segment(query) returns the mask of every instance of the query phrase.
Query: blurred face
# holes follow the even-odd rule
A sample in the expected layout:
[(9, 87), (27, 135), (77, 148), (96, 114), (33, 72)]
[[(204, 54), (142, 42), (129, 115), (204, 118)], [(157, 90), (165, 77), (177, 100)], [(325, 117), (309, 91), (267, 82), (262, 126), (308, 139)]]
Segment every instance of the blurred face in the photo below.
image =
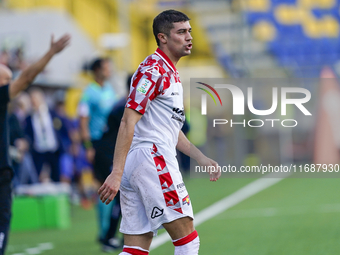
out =
[(7, 66), (0, 64), (0, 86), (3, 86), (9, 84), (12, 78), (12, 73), (11, 71)]
[(110, 61), (103, 61), (101, 64), (101, 68), (100, 68), (96, 71), (95, 75), (101, 79), (107, 80), (106, 79), (110, 78), (111, 74), (111, 66)]
[(41, 104), (42, 105), (44, 103), (44, 99), (42, 93), (41, 93), (38, 91), (34, 91), (30, 93), (30, 95), (32, 106), (34, 110), (38, 110)]
[(170, 31), (170, 35), (166, 37), (167, 39), (166, 44), (167, 49), (168, 47), (169, 52), (174, 58), (178, 59), (184, 56), (191, 54), (192, 44), (191, 40), (193, 39), (191, 35), (191, 27), (189, 21), (184, 21), (186, 22), (179, 22), (173, 23), (174, 27)]
[(23, 113), (28, 113), (30, 110), (32, 106), (31, 105), (31, 100), (29, 96), (26, 92), (21, 92), (17, 98), (18, 105), (20, 109)]

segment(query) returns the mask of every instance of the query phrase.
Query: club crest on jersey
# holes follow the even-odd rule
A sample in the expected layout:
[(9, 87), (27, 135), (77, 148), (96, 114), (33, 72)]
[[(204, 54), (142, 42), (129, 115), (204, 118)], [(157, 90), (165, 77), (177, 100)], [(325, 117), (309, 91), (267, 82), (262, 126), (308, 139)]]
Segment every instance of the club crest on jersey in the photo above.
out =
[(152, 84), (152, 82), (146, 79), (144, 79), (138, 84), (137, 91), (144, 95), (146, 95), (148, 91)]
[(188, 194), (187, 196), (182, 199), (183, 205), (187, 204), (190, 205), (190, 199)]

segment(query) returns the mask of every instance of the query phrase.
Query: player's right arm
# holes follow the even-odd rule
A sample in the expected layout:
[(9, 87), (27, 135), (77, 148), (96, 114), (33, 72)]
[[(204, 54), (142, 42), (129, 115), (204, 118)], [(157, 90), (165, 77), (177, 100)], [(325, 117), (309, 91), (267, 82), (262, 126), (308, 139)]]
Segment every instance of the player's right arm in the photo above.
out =
[(9, 94), (11, 99), (15, 97), (20, 92), (28, 87), (29, 84), (33, 82), (36, 76), (42, 71), (52, 58), (56, 54), (63, 50), (70, 42), (70, 35), (66, 34), (59, 39), (55, 43), (53, 35), (52, 35), (50, 48), (46, 54), (35, 63), (29, 66), (21, 73), (19, 77), (10, 84), (9, 89)]
[(133, 81), (130, 88), (130, 92), (118, 133), (115, 149), (113, 163), (113, 167), (112, 171), (98, 191), (101, 201), (108, 204), (113, 200), (119, 189), (124, 169), (126, 158), (132, 142), (136, 123), (140, 120), (154, 98), (161, 93), (164, 86), (164, 82), (160, 68), (155, 63), (151, 61), (151, 65), (146, 65), (139, 69), (134, 76)]
[(107, 177), (104, 183), (98, 191), (98, 193), (102, 202), (108, 204), (113, 200), (119, 190), (124, 168), (127, 155), (131, 145), (134, 133), (134, 129), (136, 124), (141, 118), (142, 114), (134, 110), (126, 107), (124, 113), (119, 129), (115, 149), (113, 162), (113, 166), (111, 174)]

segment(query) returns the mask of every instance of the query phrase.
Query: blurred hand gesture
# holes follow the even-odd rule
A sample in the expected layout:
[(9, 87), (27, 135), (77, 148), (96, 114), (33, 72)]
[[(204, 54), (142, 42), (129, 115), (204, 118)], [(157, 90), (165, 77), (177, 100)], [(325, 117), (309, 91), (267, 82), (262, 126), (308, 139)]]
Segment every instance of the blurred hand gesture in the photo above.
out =
[(70, 42), (71, 36), (68, 34), (63, 35), (58, 41), (54, 41), (54, 36), (52, 33), (51, 40), (51, 44), (50, 49), (54, 55), (55, 54), (58, 53), (64, 49)]

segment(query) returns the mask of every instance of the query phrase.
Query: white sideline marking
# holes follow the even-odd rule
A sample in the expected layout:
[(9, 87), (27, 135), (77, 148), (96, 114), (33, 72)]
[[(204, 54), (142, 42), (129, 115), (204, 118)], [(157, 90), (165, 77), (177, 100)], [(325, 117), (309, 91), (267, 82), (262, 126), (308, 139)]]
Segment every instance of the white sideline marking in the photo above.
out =
[(279, 208), (260, 208), (252, 209), (238, 210), (234, 210), (219, 216), (212, 220), (214, 220), (239, 219), (248, 218), (263, 217), (286, 216), (290, 216), (314, 213), (312, 214), (336, 213), (340, 213), (340, 204), (321, 204), (323, 205), (311, 206), (298, 206)]
[[(195, 221), (194, 219), (195, 227), (210, 219), (230, 208), (250, 197), (271, 186), (277, 183), (285, 178), (289, 175), (289, 173), (284, 175), (280, 178), (268, 178), (271, 176), (266, 174), (266, 178), (261, 178), (254, 181), (248, 184), (242, 188), (230, 195), (204, 209), (195, 215)], [(155, 249), (168, 241), (172, 240), (171, 239), (167, 232), (166, 232), (154, 238), (150, 247), (150, 251), (151, 250)]]
[[(37, 247), (25, 248), (25, 252), (23, 253), (12, 253), (12, 255), (29, 255), (40, 254), (44, 251), (46, 250), (50, 250), (54, 249), (54, 247), (53, 243), (49, 242), (45, 243), (39, 243)], [(23, 245), (9, 245), (8, 250), (17, 250), (20, 248), (15, 248)]]

